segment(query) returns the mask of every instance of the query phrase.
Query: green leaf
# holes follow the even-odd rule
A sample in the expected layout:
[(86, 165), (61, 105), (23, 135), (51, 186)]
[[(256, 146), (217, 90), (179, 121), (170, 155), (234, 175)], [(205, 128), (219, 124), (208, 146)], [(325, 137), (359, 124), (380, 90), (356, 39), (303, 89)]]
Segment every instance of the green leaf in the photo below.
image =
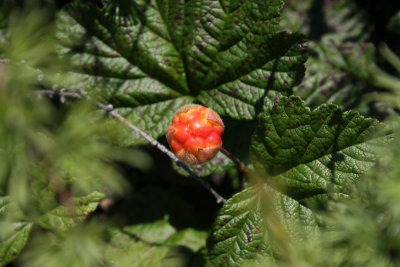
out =
[[(117, 111), (137, 126), (156, 138), (164, 134), (177, 109), (184, 104), (199, 102), (214, 109), (222, 115), (226, 115), (239, 119), (253, 119), (265, 101), (272, 103), (272, 99), (280, 93), (286, 95), (291, 94), (292, 88), (300, 82), (304, 74), (304, 64), (306, 57), (301, 44), (302, 36), (278, 31), (280, 11), (283, 2), (279, 0), (263, 0), (239, 2), (233, 1), (139, 1), (105, 1), (102, 7), (92, 4), (75, 3), (66, 6), (59, 16), (57, 31), (60, 55), (65, 58), (69, 58), (75, 68), (72, 72), (67, 73), (62, 81), (55, 87), (81, 91), (93, 95), (100, 100), (113, 104)], [(113, 129), (116, 143), (126, 146), (146, 142), (119, 126), (112, 120), (105, 128)]]
[(44, 267), (51, 267), (55, 266), (64, 267), (84, 267), (105, 266), (103, 259), (105, 247), (106, 244), (102, 238), (104, 233), (104, 226), (94, 221), (83, 224), (64, 232), (54, 232), (52, 231), (36, 232), (23, 254), (18, 259), (19, 266)]
[(375, 90), (369, 83), (371, 79), (369, 68), (374, 59), (375, 50), (372, 45), (367, 43), (337, 42), (330, 40), (324, 40), (319, 43), (311, 43), (310, 49), (316, 54), (308, 60), (306, 74), (302, 83), (294, 89), (294, 94), (303, 98), (308, 106), (313, 107), (326, 103), (333, 103), (339, 105), (345, 109), (357, 108), (360, 104), (362, 96)]
[(39, 217), (38, 222), (42, 227), (55, 230), (64, 231), (76, 225), (81, 222), (92, 212), (96, 209), (99, 203), (105, 196), (105, 194), (98, 192), (94, 192), (84, 197), (76, 198), (69, 199), (71, 203), (66, 206), (60, 206), (43, 215)]
[(174, 234), (176, 233), (176, 229), (168, 223), (168, 220), (164, 219), (165, 220), (156, 221), (149, 223), (137, 224), (129, 226), (124, 227), (123, 230), (126, 233), (134, 235), (138, 237), (145, 242), (150, 243), (162, 243)]
[[(197, 175), (201, 177), (205, 177), (212, 174), (216, 174), (221, 173), (234, 166), (234, 164), (232, 160), (231, 160), (221, 152), (217, 152), (219, 153), (211, 160), (205, 163), (197, 165), (191, 166), (190, 167)], [(184, 176), (189, 176), (189, 173), (188, 173), (183, 169), (181, 167), (177, 166), (176, 162), (173, 162), (173, 166), (174, 170)]]
[(214, 224), (213, 230), (208, 240), (209, 257), (213, 266), (243, 266), (243, 263), (251, 260), (255, 260), (267, 257), (273, 260), (274, 255), (279, 252), (278, 245), (282, 236), (287, 235), (299, 241), (314, 235), (318, 229), (316, 220), (310, 209), (307, 208), (295, 200), (276, 191), (266, 184), (262, 183), (250, 187), (235, 195), (224, 204)]
[(206, 245), (206, 243), (207, 233), (205, 232), (190, 228), (180, 230), (167, 239), (164, 243), (168, 245), (178, 245), (186, 247), (190, 249), (195, 252), (199, 250)]
[(352, 1), (343, 0), (318, 2), (311, 0), (298, 1), (292, 0), (288, 0), (283, 11), (281, 25), (282, 29), (287, 29), (291, 31), (299, 31), (307, 36), (312, 40), (318, 40), (322, 37), (328, 37), (332, 39), (345, 41), (349, 40), (356, 41), (364, 41), (368, 38), (372, 28), (368, 23), (367, 17), (364, 11), (360, 9), (358, 5)]
[(105, 258), (110, 265), (115, 266), (166, 266), (163, 264), (171, 264), (167, 266), (188, 266), (188, 261), (193, 264), (205, 261), (198, 250), (205, 245), (207, 234), (204, 232), (192, 229), (186, 229), (178, 231), (174, 228), (165, 219), (160, 221), (155, 221), (150, 223), (140, 224), (124, 227), (123, 230), (114, 229), (110, 229), (111, 240), (105, 254)]
[(169, 223), (167, 217), (162, 220), (156, 221), (149, 223), (141, 223), (123, 227), (123, 232), (139, 239), (143, 242), (150, 244), (167, 245), (180, 245), (188, 248), (195, 252), (204, 247), (207, 236), (206, 232), (197, 230), (190, 228), (183, 229), (178, 231)]
[(0, 266), (4, 266), (8, 263), (15, 259), (25, 246), (28, 239), (33, 223), (24, 223), (15, 223), (4, 225), (7, 223), (0, 223), (1, 228), (0, 235)]
[(105, 252), (105, 258), (109, 264), (116, 267), (131, 266), (160, 266), (161, 259), (168, 253), (168, 248), (161, 246), (152, 246), (143, 242), (138, 241), (131, 237), (116, 229), (112, 229), (111, 232), (112, 240), (111, 238), (110, 244), (107, 248)]
[(280, 190), (285, 190), (289, 196), (302, 201), (309, 199), (324, 201), (330, 197), (347, 196), (348, 186), (357, 181), (359, 177), (375, 164), (377, 158), (376, 153), (381, 146), (388, 143), (391, 138), (387, 129), (376, 120), (364, 118), (356, 112), (343, 112), (335, 105), (322, 105), (312, 111), (297, 97), (283, 97), (275, 102), (273, 107), (265, 110), (259, 117), (259, 124), (252, 138), (251, 152), (254, 163), (258, 169), (264, 169), (270, 177), (266, 180)]
[[(302, 43), (302, 36), (294, 34), (286, 36), (282, 35), (278, 37), (282, 49), (286, 53), (280, 52), (277, 59), (266, 61), (265, 64), (232, 81), (223, 84), (212, 90), (207, 91), (203, 91), (198, 95), (198, 100), (207, 106), (211, 107), (220, 114), (237, 119), (253, 119), (260, 111), (260, 107), (264, 104), (271, 105), (274, 98), (278, 95), (292, 95), (292, 88), (300, 83), (304, 75), (304, 63), (307, 58), (304, 52), (304, 47)], [(255, 58), (260, 55), (254, 55)]]

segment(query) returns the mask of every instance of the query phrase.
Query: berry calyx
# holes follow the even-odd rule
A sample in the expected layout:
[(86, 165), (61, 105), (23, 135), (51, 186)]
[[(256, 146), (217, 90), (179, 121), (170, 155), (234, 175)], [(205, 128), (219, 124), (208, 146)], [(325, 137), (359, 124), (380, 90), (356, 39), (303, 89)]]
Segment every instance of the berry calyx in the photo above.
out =
[(199, 164), (211, 160), (217, 153), (221, 147), (222, 143), (221, 135), (224, 129), (224, 125), (219, 115), (212, 109), (196, 104), (189, 104), (179, 109), (172, 121), (172, 125), (168, 126), (167, 135), (167, 139), (171, 148), (178, 158), (183, 161), (190, 164)]

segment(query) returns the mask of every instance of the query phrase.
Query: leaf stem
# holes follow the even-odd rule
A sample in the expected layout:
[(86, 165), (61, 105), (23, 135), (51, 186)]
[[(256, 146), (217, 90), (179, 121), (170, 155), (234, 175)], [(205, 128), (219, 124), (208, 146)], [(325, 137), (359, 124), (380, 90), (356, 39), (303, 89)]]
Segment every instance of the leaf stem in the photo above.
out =
[[(149, 142), (149, 143), (157, 148), (171, 159), (176, 162), (176, 164), (182, 168), (190, 174), (190, 176), (198, 182), (215, 197), (217, 203), (225, 203), (226, 199), (219, 195), (210, 185), (200, 178), (197, 174), (192, 171), (188, 165), (178, 159), (176, 155), (171, 152), (171, 151), (148, 134), (134, 125), (129, 121), (116, 112), (112, 104), (104, 104), (94, 100), (95, 105), (123, 123), (129, 128), (136, 133), (137, 133)], [(76, 98), (80, 99), (83, 98), (83, 94), (72, 92), (67, 92), (63, 90), (58, 91), (50, 90), (38, 90), (37, 93), (43, 95), (47, 95), (51, 97), (57, 94), (60, 98), (60, 100), (63, 104), (65, 101), (65, 97)]]
[(222, 147), (221, 146), (220, 151), (224, 154), (235, 163), (237, 170), (238, 168), (239, 173), (243, 173), (248, 171), (248, 170), (245, 164), (242, 163), (234, 156), (228, 151)]

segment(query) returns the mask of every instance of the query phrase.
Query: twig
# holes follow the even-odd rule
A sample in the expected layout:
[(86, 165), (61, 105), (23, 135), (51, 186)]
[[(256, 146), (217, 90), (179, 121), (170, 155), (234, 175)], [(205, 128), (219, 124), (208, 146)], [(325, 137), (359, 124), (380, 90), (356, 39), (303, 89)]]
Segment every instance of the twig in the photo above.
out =
[[(112, 116), (117, 119), (123, 123), (136, 133), (137, 133), (145, 139), (151, 144), (156, 147), (162, 152), (171, 158), (179, 166), (189, 173), (191, 177), (197, 181), (215, 197), (217, 203), (225, 203), (226, 201), (223, 197), (218, 194), (210, 185), (200, 178), (197, 174), (192, 171), (188, 165), (178, 159), (177, 156), (164, 146), (145, 132), (140, 129), (116, 112), (111, 104), (106, 105), (102, 103), (95, 101), (96, 106), (102, 109)], [(60, 96), (60, 101), (65, 97), (78, 98), (82, 98), (82, 95), (78, 93), (62, 91), (46, 90), (39, 90), (38, 93), (41, 94), (53, 96), (56, 95)]]

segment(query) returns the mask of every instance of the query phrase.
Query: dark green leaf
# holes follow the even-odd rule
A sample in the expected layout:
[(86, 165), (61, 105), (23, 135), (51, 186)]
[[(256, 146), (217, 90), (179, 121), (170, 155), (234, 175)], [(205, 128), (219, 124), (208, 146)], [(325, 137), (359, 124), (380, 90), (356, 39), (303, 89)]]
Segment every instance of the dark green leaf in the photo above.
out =
[[(287, 36), (283, 35), (276, 37), (280, 42), (282, 52), (275, 51), (274, 53), (278, 55), (275, 60), (266, 60), (262, 65), (255, 69), (248, 71), (246, 74), (226, 83), (222, 84), (215, 89), (207, 91), (202, 91), (198, 97), (199, 101), (216, 110), (219, 114), (231, 117), (237, 119), (253, 119), (260, 111), (260, 107), (265, 104), (270, 105), (273, 103), (273, 99), (278, 95), (290, 95), (293, 87), (300, 83), (305, 71), (304, 64), (306, 58), (301, 36), (293, 34)], [(269, 48), (269, 45), (264, 46)]]
[(281, 28), (293, 31), (299, 31), (313, 40), (319, 40), (328, 36), (331, 39), (346, 41), (365, 41), (369, 36), (372, 27), (368, 23), (366, 14), (355, 2), (346, 0), (328, 1), (321, 1), (305, 0), (301, 1), (291, 0), (287, 0), (282, 16)]
[(338, 105), (347, 110), (358, 107), (362, 99), (362, 96), (373, 91), (373, 87), (368, 82), (372, 79), (368, 70), (374, 58), (374, 49), (372, 45), (367, 43), (353, 43), (347, 42), (341, 43), (325, 40), (318, 44), (312, 43), (311, 50), (317, 54), (308, 60), (306, 75), (302, 83), (294, 89), (294, 94), (302, 97), (308, 106), (313, 107), (326, 103), (333, 103)]
[(356, 112), (343, 112), (335, 105), (322, 105), (312, 111), (297, 97), (281, 97), (271, 109), (266, 109), (259, 117), (259, 125), (252, 139), (252, 158), (259, 169), (265, 169), (270, 176), (267, 180), (282, 190), (286, 190), (290, 196), (298, 200), (314, 199), (325, 200), (329, 197), (346, 196), (348, 186), (352, 184), (376, 162), (376, 150), (391, 139), (387, 129), (376, 120), (364, 118)]

